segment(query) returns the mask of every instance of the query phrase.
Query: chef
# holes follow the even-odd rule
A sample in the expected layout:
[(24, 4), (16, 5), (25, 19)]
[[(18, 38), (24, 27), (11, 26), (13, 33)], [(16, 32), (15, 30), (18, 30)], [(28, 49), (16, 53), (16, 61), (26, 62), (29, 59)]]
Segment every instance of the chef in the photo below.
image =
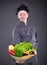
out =
[[(30, 24), (30, 21), (28, 21), (29, 13), (29, 11), (28, 6), (22, 3), (22, 4), (19, 5), (16, 11), (16, 16), (18, 17), (19, 21), (19, 23), (15, 26), (14, 33), (14, 41), (13, 45), (17, 44), (15, 43), (24, 42), (31, 42), (32, 43), (34, 48), (37, 50), (38, 43), (37, 42), (37, 35), (35, 27)], [(19, 65), (17, 64), (21, 65), (25, 64), (26, 65), (37, 65), (37, 51), (35, 52), (36, 56), (33, 57), (28, 60), (24, 63), (25, 62), (16, 61), (16, 65)]]

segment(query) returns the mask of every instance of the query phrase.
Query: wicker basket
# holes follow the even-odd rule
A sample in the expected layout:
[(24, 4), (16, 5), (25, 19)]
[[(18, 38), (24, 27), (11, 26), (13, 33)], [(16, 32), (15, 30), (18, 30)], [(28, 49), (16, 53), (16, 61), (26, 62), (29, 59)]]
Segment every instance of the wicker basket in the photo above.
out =
[(24, 62), (34, 56), (36, 55), (34, 54), (30, 54), (32, 55), (21, 56), (23, 57), (18, 57), (11, 55), (10, 56), (17, 61)]

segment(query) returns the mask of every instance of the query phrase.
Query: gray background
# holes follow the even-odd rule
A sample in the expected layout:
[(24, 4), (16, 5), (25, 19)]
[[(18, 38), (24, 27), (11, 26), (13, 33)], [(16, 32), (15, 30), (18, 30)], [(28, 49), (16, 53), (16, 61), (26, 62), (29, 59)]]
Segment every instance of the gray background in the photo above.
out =
[(39, 42), (38, 47), (38, 61), (39, 65), (44, 65), (46, 62), (46, 52), (47, 54), (46, 49), (46, 44), (47, 46), (46, 42), (47, 38), (46, 35), (47, 31), (46, 33), (47, 28), (46, 30), (47, 24), (46, 20), (47, 16), (46, 18), (47, 14), (47, 8), (46, 10), (47, 6), (46, 8), (47, 4), (46, 6), (47, 2), (44, 0), (36, 0), (38, 1), (34, 0), (3, 0), (5, 1), (1, 0), (0, 3), (0, 65), (15, 65), (15, 63), (11, 57), (9, 56), (8, 51), (8, 45), (11, 44), (12, 40), (12, 32), (13, 28), (18, 22), (17, 16), (15, 15), (15, 11), (18, 5), (18, 4), (22, 2), (27, 4), (29, 8), (30, 12), (29, 15), (29, 19), (28, 19), (32, 26), (33, 24), (36, 28), (38, 36), (38, 44)]

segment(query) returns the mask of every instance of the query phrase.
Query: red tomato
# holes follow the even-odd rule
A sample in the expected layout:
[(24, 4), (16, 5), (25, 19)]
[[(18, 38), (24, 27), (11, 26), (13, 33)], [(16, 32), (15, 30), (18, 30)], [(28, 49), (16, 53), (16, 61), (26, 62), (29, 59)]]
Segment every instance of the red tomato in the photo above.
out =
[(12, 55), (14, 55), (14, 51), (13, 50), (9, 50), (9, 54)]

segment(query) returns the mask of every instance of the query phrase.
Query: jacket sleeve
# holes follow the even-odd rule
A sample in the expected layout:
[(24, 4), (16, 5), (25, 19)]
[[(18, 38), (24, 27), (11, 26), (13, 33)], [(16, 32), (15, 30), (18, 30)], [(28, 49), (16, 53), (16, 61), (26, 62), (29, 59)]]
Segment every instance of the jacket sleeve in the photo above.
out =
[(14, 28), (12, 32), (12, 44), (15, 45), (15, 44), (20, 42), (20, 37), (19, 32), (17, 28), (18, 27), (14, 27)]
[(36, 50), (38, 47), (38, 45), (37, 34), (35, 27), (34, 27), (31, 32), (32, 36), (31, 34), (31, 42)]

